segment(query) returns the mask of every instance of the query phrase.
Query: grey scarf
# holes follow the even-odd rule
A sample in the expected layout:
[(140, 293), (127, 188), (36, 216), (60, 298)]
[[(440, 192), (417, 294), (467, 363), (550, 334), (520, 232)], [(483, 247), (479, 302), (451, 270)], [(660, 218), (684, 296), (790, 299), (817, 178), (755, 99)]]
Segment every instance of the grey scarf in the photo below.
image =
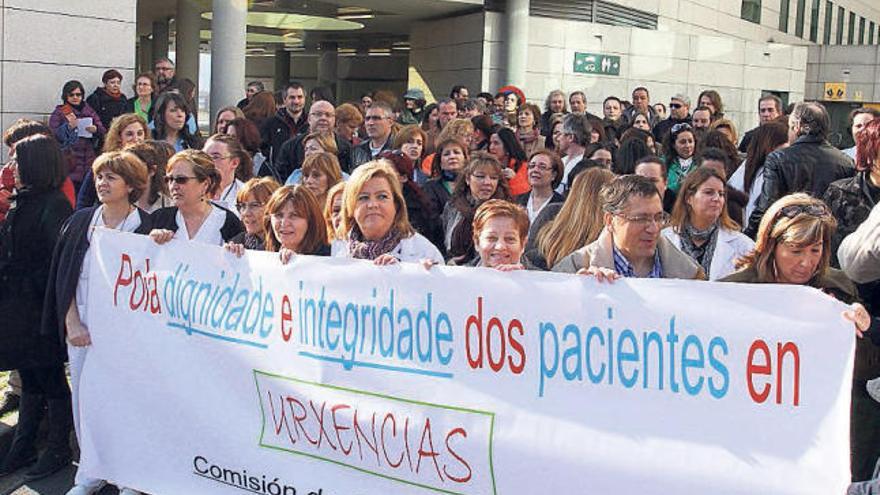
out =
[[(680, 234), (682, 251), (699, 263), (705, 272), (707, 277), (709, 276), (712, 260), (717, 242), (718, 232), (718, 224), (717, 222), (705, 230), (699, 230), (695, 228), (689, 223), (685, 225), (684, 231)], [(705, 241), (699, 247), (694, 242)]]

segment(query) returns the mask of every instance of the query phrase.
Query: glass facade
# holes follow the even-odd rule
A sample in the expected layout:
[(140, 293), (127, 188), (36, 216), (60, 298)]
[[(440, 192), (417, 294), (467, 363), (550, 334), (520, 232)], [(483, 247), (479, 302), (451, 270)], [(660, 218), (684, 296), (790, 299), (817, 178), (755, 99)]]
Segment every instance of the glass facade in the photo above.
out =
[(761, 0), (743, 0), (741, 8), (741, 18), (758, 24), (761, 24)]
[(796, 21), (796, 25), (795, 32), (796, 36), (803, 38), (804, 36), (805, 12), (806, 0), (797, 0)]

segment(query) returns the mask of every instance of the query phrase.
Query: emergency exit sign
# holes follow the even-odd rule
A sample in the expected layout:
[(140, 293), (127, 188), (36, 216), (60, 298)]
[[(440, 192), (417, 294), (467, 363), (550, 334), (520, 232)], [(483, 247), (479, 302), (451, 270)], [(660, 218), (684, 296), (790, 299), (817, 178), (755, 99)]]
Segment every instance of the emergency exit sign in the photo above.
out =
[(577, 73), (602, 75), (619, 76), (620, 72), (620, 57), (616, 56), (590, 53), (575, 52), (574, 59), (574, 72)]

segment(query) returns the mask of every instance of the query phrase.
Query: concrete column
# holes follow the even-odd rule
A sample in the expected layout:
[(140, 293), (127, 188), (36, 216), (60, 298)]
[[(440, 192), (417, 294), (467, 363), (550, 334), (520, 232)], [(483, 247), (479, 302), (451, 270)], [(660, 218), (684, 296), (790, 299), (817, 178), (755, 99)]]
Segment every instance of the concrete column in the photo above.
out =
[(156, 59), (168, 56), (169, 36), (169, 30), (168, 19), (163, 19), (152, 23), (152, 59), (150, 66), (152, 70), (153, 63)]
[(508, 84), (512, 84), (524, 89), (526, 81), (527, 59), (529, 32), (529, 8), (530, 0), (507, 0), (505, 15), (507, 58), (507, 70), (506, 79)]
[[(247, 0), (213, 0), (212, 36), (211, 45), (211, 77), (210, 112), (212, 119), (219, 109), (228, 105), (234, 105), (244, 96), (246, 44)], [(210, 125), (213, 129), (213, 120)]]
[(291, 53), (283, 49), (276, 49), (275, 53), (274, 90), (277, 91), (285, 86), (290, 79), (291, 63)]
[[(175, 18), (176, 36), (176, 59), (175, 64), (176, 76), (179, 80), (188, 79), (198, 87), (199, 73), (199, 50), (200, 44), (201, 10), (195, 0), (177, 0), (177, 14)], [(193, 100), (198, 104), (198, 97)], [(197, 108), (192, 110), (197, 113)]]
[(327, 86), (333, 89), (334, 97), (336, 93), (336, 87), (338, 76), (338, 44), (333, 42), (320, 43), (320, 57), (318, 65), (317, 78), (317, 82), (318, 86)]
[(141, 36), (139, 39), (137, 59), (138, 63), (138, 72), (153, 71), (153, 58), (152, 43), (148, 36)]

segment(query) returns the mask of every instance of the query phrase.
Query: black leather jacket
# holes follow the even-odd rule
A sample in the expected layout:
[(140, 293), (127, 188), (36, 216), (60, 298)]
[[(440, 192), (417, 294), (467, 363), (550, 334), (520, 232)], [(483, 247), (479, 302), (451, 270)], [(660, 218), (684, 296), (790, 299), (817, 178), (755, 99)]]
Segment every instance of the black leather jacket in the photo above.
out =
[(763, 171), (764, 181), (761, 194), (749, 219), (745, 234), (753, 238), (756, 236), (762, 216), (772, 203), (785, 195), (797, 192), (805, 192), (821, 199), (829, 185), (835, 181), (853, 176), (855, 172), (852, 160), (839, 150), (830, 145), (825, 139), (815, 136), (800, 136), (790, 147), (772, 153), (767, 157)]

